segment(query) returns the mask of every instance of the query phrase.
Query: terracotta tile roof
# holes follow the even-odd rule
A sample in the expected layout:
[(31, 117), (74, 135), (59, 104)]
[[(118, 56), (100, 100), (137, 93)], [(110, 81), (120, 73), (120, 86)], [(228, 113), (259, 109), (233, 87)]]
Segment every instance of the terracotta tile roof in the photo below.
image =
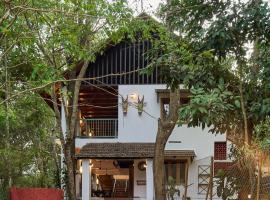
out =
[[(154, 151), (155, 143), (89, 143), (87, 144), (81, 148), (80, 152), (75, 156), (78, 158), (100, 158), (104, 159), (109, 158), (153, 158), (154, 156)], [(192, 150), (165, 150), (165, 156), (189, 157), (195, 157), (195, 152)]]
[(153, 143), (89, 143), (82, 147), (80, 153), (75, 157), (80, 158), (149, 158), (153, 157), (154, 153), (154, 148), (155, 144)]
[(165, 150), (165, 156), (169, 156), (184, 157), (195, 157), (196, 155), (194, 151), (192, 150)]

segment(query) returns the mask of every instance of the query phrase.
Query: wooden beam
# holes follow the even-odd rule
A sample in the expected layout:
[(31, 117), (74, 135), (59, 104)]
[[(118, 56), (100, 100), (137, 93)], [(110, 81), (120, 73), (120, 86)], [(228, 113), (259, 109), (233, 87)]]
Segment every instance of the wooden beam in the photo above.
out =
[(87, 118), (96, 118), (100, 119), (113, 118), (117, 118), (117, 115), (86, 115), (82, 117)]
[(103, 104), (108, 105), (118, 105), (118, 101), (113, 100), (111, 99), (107, 100), (103, 99), (92, 99), (94, 100), (88, 99), (90, 100), (80, 100), (78, 105), (81, 106), (90, 107), (88, 106), (95, 105), (105, 105)]
[[(79, 102), (79, 107), (81, 110), (89, 108), (96, 108), (94, 107), (101, 109), (107, 109), (105, 108), (109, 109), (107, 108), (116, 109), (116, 111), (118, 107), (118, 103), (116, 102), (106, 103), (108, 102)], [(101, 108), (98, 107), (100, 106)]]
[(116, 90), (117, 92), (118, 88), (117, 86), (109, 86), (111, 87), (105, 86), (97, 86), (99, 87), (95, 86), (89, 86), (83, 85), (82, 87), (81, 85), (80, 92), (87, 92), (87, 93), (95, 91), (103, 91), (105, 90), (110, 91), (114, 91)]
[[(89, 97), (94, 96), (112, 96), (117, 98), (118, 97), (118, 93), (116, 92), (111, 92), (109, 93), (104, 91), (104, 92), (97, 91), (99, 92), (95, 92), (91, 93), (92, 92), (88, 93), (84, 92), (85, 93), (81, 93), (80, 92), (79, 97), (91, 96)], [(114, 94), (111, 94), (112, 93)]]
[(113, 100), (117, 101), (118, 99), (114, 97), (110, 96), (104, 97), (106, 96), (102, 97), (97, 97), (99, 96), (95, 97), (79, 97), (79, 100), (83, 100), (81, 101), (86, 100), (95, 100), (99, 99), (104, 100)]
[(106, 113), (104, 114), (108, 113), (111, 114), (109, 113), (113, 114), (118, 113), (117, 110), (87, 110), (83, 112), (80, 113), (84, 114), (87, 113), (92, 114), (96, 114), (94, 113), (98, 114), (101, 114)]
[(97, 114), (107, 114), (111, 115), (119, 113), (116, 111), (110, 111), (112, 110), (108, 111), (95, 111), (97, 110), (93, 111), (82, 112), (82, 114), (92, 114), (90, 115)]

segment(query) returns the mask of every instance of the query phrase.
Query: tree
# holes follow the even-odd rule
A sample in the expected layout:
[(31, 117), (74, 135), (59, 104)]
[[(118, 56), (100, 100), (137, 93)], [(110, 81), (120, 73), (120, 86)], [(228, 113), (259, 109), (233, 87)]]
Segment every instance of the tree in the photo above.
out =
[[(8, 66), (24, 64), (32, 72), (30, 77), (24, 87), (19, 88), (19, 92), (5, 99), (2, 103), (7, 102), (12, 98), (32, 91), (48, 93), (47, 100), (52, 103), (57, 121), (58, 129), (61, 133), (60, 138), (65, 156), (68, 178), (66, 184), (68, 195), (70, 200), (76, 199), (75, 195), (74, 178), (74, 140), (78, 111), (78, 97), (81, 83), (89, 63), (95, 60), (96, 55), (101, 52), (104, 46), (104, 38), (111, 37), (113, 41), (119, 40), (122, 36), (120, 33), (113, 35), (114, 30), (120, 27), (124, 27), (131, 18), (130, 11), (123, 0), (109, 3), (105, 0), (85, 1), (54, 1), (44, 0), (40, 1), (26, 1), (19, 5), (14, 2), (7, 2), (9, 9), (1, 9), (7, 12), (4, 12), (2, 19), (6, 20), (6, 15), (10, 18), (14, 17), (8, 13), (12, 10), (20, 9), (13, 25), (5, 29), (4, 37), (9, 38), (18, 36), (19, 40), (9, 53)], [(61, 102), (65, 109), (65, 116), (67, 128), (63, 133), (60, 128), (61, 120), (60, 108)]]
[[(258, 99), (254, 100), (254, 94), (261, 100), (268, 96), (261, 89), (267, 86), (269, 80), (265, 76), (267, 72), (267, 64), (260, 64), (265, 58), (261, 58), (262, 48), (268, 48), (269, 32), (269, 27), (268, 23), (269, 17), (269, 5), (260, 1), (237, 2), (221, 2), (217, 4), (211, 1), (204, 3), (193, 2), (184, 1), (180, 3), (174, 0), (168, 8), (170, 23), (174, 23), (177, 30), (181, 29), (187, 34), (187, 38), (191, 39), (192, 43), (196, 48), (200, 48), (206, 50), (212, 50), (213, 56), (221, 62), (228, 62), (227, 72), (227, 76), (222, 77), (221, 84), (224, 84), (233, 95), (235, 97), (239, 97), (239, 101), (235, 102), (236, 109), (231, 112), (226, 112), (227, 117), (230, 121), (223, 124), (218, 124), (212, 119), (208, 119), (211, 123), (206, 123), (206, 119), (200, 121), (204, 124), (215, 124), (214, 132), (229, 132), (229, 134), (233, 132), (232, 128), (227, 127), (233, 124), (240, 127), (236, 120), (241, 122), (241, 135), (248, 144), (250, 141), (252, 132), (255, 122), (252, 120), (263, 120), (269, 113), (264, 109), (262, 113), (254, 112), (254, 105), (258, 109), (254, 104)], [(202, 90), (209, 90), (209, 83), (201, 86)], [(199, 114), (195, 112), (193, 116), (195, 124), (199, 116), (194, 115)], [(253, 55), (247, 56), (251, 51), (251, 45), (254, 45)], [(195, 88), (193, 82), (185, 84)], [(212, 88), (218, 85), (215, 83), (211, 83)], [(177, 19), (176, 15), (182, 16)], [(208, 105), (208, 107), (204, 106), (207, 109), (212, 105)], [(235, 114), (240, 111), (241, 115)], [(261, 80), (265, 84), (260, 84)], [(248, 48), (247, 44), (251, 44)], [(228, 126), (224, 127), (226, 123)], [(238, 131), (240, 130), (234, 126)]]
[[(158, 121), (158, 130), (156, 138), (154, 162), (154, 175), (155, 195), (155, 199), (161, 200), (165, 199), (166, 194), (164, 176), (160, 176), (160, 174), (164, 174), (164, 151), (167, 141), (179, 119), (179, 110), (181, 106), (180, 101), (181, 96), (180, 83), (185, 83), (191, 80), (192, 76), (188, 75), (189, 67), (199, 70), (200, 66), (206, 66), (213, 69), (214, 64), (211, 53), (208, 51), (199, 51), (195, 49), (184, 39), (175, 35), (163, 26), (160, 25), (158, 30), (157, 37), (152, 41), (153, 45), (151, 50), (149, 52), (152, 62), (149, 67), (150, 71), (154, 66), (158, 66), (161, 73), (162, 79), (166, 82), (170, 92), (170, 97), (169, 110), (168, 114), (162, 114)], [(205, 79), (201, 74), (196, 74), (197, 78), (204, 83)], [(161, 113), (165, 113), (164, 108), (160, 108), (164, 111)]]
[[(254, 127), (259, 123), (265, 120), (269, 115), (269, 94), (268, 90), (269, 86), (268, 70), (269, 66), (267, 53), (269, 49), (269, 19), (270, 15), (269, 6), (267, 3), (260, 1), (234, 2), (236, 1), (209, 1), (205, 2), (193, 1), (179, 1), (175, 0), (161, 7), (161, 15), (173, 30), (178, 31), (180, 40), (167, 43), (167, 41), (163, 44), (168, 50), (157, 59), (160, 65), (163, 69), (163, 75), (169, 87), (174, 88), (182, 83), (186, 88), (191, 89), (190, 104), (179, 107), (170, 106), (170, 112), (177, 112), (179, 108), (179, 115), (173, 121), (181, 125), (183, 121), (188, 123), (189, 126), (211, 127), (212, 133), (225, 133), (234, 143), (239, 145), (244, 144), (245, 148), (249, 148), (254, 131)], [(164, 199), (162, 178), (157, 178), (158, 175), (155, 170), (155, 179), (156, 199)], [(162, 139), (162, 147), (159, 151), (163, 151), (171, 129), (167, 129), (168, 135)], [(250, 45), (255, 46), (251, 56), (247, 56), (251, 50)], [(185, 45), (175, 45), (180, 41), (185, 41)], [(187, 50), (188, 54), (182, 54), (183, 47)], [(160, 158), (159, 167), (163, 164)], [(160, 175), (163, 170), (158, 170)]]
[(24, 81), (30, 76), (31, 70), (25, 63), (25, 60), (20, 60), (23, 62), (18, 62), (18, 45), (23, 37), (18, 23), (19, 17), (23, 11), (21, 7), (26, 1), (2, 1), (0, 8), (1, 12), (0, 27), (0, 60), (1, 64), (0, 73), (0, 80), (1, 84), (0, 91), (0, 101), (5, 103), (0, 105), (0, 127), (1, 131), (0, 140), (0, 158), (2, 162), (0, 164), (0, 199), (8, 199), (8, 189), (12, 186), (23, 187), (56, 187), (60, 185), (59, 178), (59, 173), (58, 150), (54, 143), (55, 134), (51, 131), (54, 126), (52, 112), (38, 95), (30, 93), (26, 96), (10, 101), (5, 101), (14, 93), (27, 87)]
[[(0, 199), (7, 199), (8, 190), (11, 186), (22, 187), (60, 187), (59, 177), (60, 175), (59, 170), (58, 153), (60, 152), (55, 145), (54, 140), (55, 136), (52, 130), (54, 127), (54, 118), (51, 110), (43, 100), (32, 94), (32, 95), (25, 96), (9, 103), (9, 109), (7, 112), (5, 106), (0, 106), (0, 126), (1, 130), (0, 141), (0, 157), (1, 161), (0, 166), (0, 175), (1, 179), (0, 188)], [(9, 115), (9, 133), (6, 129), (6, 115)]]

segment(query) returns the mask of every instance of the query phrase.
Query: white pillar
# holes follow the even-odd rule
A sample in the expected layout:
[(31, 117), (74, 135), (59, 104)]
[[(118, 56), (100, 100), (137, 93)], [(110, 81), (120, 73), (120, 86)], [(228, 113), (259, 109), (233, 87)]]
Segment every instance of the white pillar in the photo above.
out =
[(146, 170), (146, 194), (147, 200), (154, 200), (154, 190), (153, 169), (153, 160), (151, 159), (147, 159), (146, 162), (147, 165)]
[(90, 160), (88, 159), (83, 159), (82, 162), (82, 200), (88, 200), (92, 199), (90, 198), (91, 190), (91, 177)]

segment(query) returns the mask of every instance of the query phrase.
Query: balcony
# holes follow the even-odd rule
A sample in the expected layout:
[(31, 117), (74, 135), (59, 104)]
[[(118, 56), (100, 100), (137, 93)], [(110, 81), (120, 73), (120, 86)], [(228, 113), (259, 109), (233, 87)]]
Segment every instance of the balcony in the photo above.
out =
[(118, 119), (116, 118), (93, 118), (89, 119), (84, 119), (82, 124), (81, 125), (80, 137), (95, 138), (117, 138), (118, 136)]

